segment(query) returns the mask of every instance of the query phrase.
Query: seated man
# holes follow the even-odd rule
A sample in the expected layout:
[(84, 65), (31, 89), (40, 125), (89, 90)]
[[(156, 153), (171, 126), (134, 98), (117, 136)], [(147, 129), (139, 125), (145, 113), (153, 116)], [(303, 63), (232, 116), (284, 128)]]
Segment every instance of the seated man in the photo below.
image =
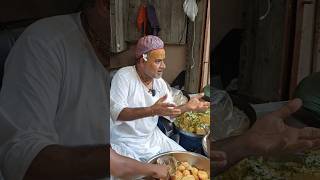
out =
[(200, 101), (200, 97), (193, 98), (186, 104), (178, 107), (173, 104), (171, 95), (165, 82), (161, 77), (165, 67), (164, 61), (165, 57), (164, 43), (161, 39), (155, 36), (146, 36), (139, 39), (136, 49), (136, 65), (122, 68), (115, 75), (112, 81), (110, 95), (111, 129), (111, 145), (114, 150), (120, 154), (126, 156), (142, 161), (146, 161), (153, 156), (160, 153), (170, 151), (184, 151), (184, 149), (175, 142), (163, 134), (157, 126), (158, 116), (176, 116), (187, 111), (201, 111), (209, 108), (209, 103)]

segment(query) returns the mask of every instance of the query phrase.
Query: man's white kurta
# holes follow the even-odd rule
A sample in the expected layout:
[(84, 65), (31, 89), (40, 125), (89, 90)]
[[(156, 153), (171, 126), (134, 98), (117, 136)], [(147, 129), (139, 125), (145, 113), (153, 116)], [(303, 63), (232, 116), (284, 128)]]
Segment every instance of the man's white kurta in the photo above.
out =
[(93, 49), (81, 25), (80, 14), (76, 14), (59, 16), (48, 18), (38, 21), (27, 28), (17, 41), (11, 51), (6, 62), (4, 77), (0, 97), (0, 167), (5, 180), (21, 180), (35, 156), (46, 146), (55, 144), (70, 146), (105, 144), (109, 141), (108, 125), (107, 121), (109, 108), (107, 88), (108, 84), (106, 71), (97, 58)]
[(170, 151), (184, 151), (184, 149), (174, 141), (163, 134), (157, 126), (158, 116), (148, 117), (143, 118), (131, 121), (121, 121), (117, 120), (120, 113), (124, 108), (128, 108), (149, 107), (155, 103), (159, 98), (167, 94), (168, 96), (167, 102), (172, 102), (172, 97), (165, 82), (162, 78), (154, 79), (153, 89), (156, 91), (156, 95), (152, 96), (148, 91), (147, 87), (143, 84), (138, 75), (134, 66), (129, 66), (121, 69), (116, 73), (112, 81), (110, 93), (110, 104), (111, 122), (110, 126), (111, 134), (111, 145), (114, 150), (120, 154), (126, 156), (142, 161), (146, 161), (153, 156), (160, 153)]

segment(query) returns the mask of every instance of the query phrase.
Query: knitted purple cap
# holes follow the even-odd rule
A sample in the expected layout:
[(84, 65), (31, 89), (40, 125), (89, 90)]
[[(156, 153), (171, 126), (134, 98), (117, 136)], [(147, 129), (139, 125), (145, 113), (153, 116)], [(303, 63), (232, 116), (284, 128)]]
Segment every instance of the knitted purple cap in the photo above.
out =
[(160, 49), (164, 48), (164, 44), (162, 40), (159, 37), (151, 35), (147, 35), (149, 36), (145, 36), (141, 38), (140, 38), (136, 46), (136, 57), (137, 59), (141, 57), (142, 55), (143, 54), (148, 53), (148, 52), (153, 50)]

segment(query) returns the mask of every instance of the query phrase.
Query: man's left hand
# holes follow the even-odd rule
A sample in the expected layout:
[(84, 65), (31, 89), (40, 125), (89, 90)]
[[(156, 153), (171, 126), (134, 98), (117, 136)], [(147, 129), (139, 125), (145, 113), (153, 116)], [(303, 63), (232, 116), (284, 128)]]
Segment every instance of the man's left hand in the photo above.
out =
[(198, 112), (206, 111), (210, 106), (210, 102), (207, 102), (200, 99), (205, 95), (201, 94), (199, 95), (198, 95), (194, 97), (192, 97), (186, 105), (187, 111), (200, 111)]

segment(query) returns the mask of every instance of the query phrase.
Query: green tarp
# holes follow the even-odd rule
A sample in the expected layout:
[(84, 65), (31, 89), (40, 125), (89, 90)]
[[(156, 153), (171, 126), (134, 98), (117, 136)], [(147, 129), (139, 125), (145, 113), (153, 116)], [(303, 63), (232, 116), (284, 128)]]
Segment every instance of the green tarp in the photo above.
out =
[(320, 118), (320, 72), (318, 72), (313, 74), (312, 74), (301, 81), (296, 89), (294, 96), (297, 97), (301, 98), (303, 101), (303, 107), (313, 112)]

